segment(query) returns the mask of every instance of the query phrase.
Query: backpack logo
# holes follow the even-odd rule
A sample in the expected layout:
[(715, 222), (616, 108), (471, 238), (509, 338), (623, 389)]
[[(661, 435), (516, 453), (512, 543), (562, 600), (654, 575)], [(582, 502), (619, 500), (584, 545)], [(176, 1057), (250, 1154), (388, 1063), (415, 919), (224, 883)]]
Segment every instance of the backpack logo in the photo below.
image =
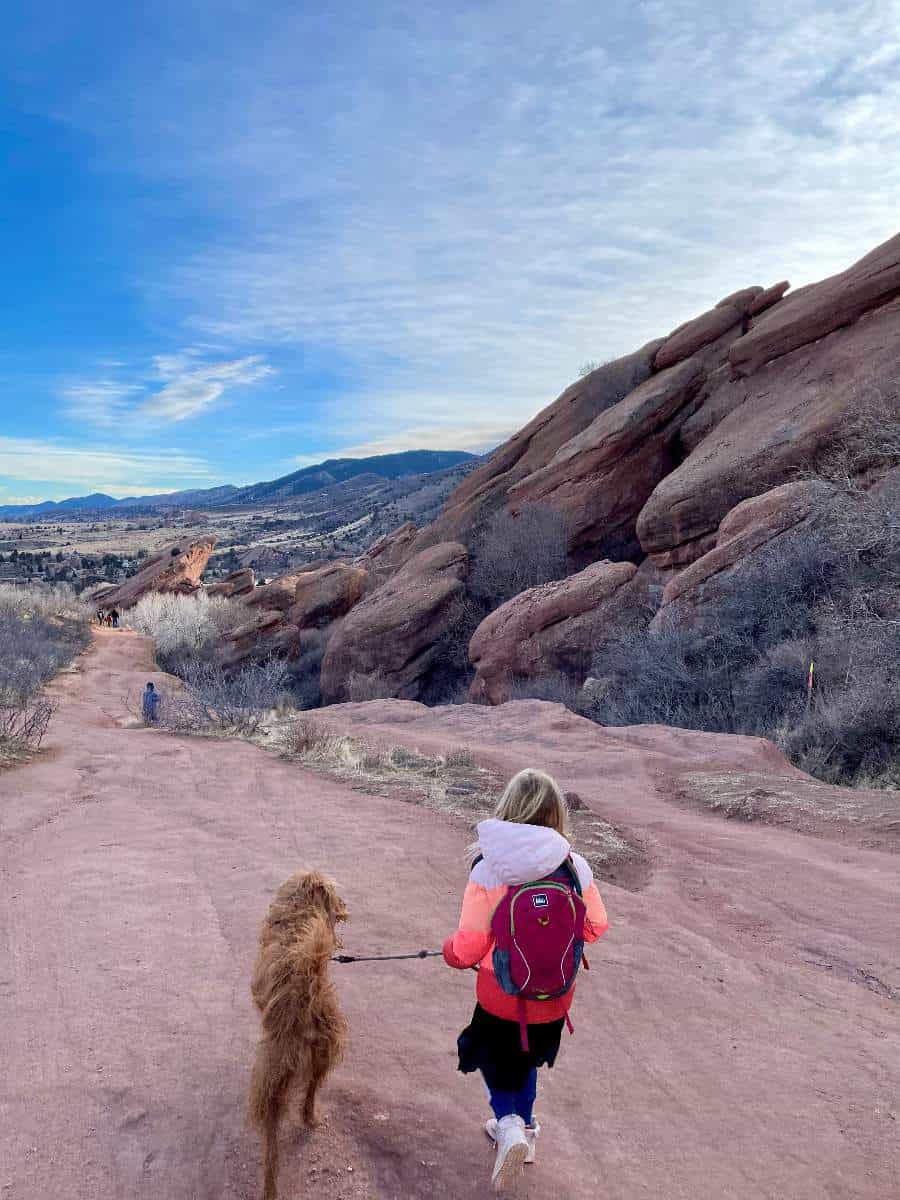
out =
[(532, 903), (535, 908), (545, 908), (549, 907), (549, 898), (546, 893), (536, 893), (532, 895)]

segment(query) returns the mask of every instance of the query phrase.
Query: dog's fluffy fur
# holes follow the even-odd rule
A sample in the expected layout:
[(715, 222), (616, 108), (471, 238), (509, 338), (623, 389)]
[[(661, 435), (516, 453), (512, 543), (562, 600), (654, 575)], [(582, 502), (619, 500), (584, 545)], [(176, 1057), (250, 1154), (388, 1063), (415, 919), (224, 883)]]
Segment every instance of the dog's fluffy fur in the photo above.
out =
[(251, 1081), (249, 1115), (262, 1134), (264, 1150), (264, 1200), (276, 1200), (278, 1175), (278, 1130), (293, 1087), (306, 1087), (302, 1113), (304, 1124), (316, 1125), (316, 1091), (340, 1059), (346, 1042), (347, 1028), (329, 972), (330, 959), (340, 945), (335, 926), (347, 918), (347, 911), (332, 882), (317, 872), (299, 872), (280, 887), (263, 924), (251, 991), (261, 1015), (262, 1031)]

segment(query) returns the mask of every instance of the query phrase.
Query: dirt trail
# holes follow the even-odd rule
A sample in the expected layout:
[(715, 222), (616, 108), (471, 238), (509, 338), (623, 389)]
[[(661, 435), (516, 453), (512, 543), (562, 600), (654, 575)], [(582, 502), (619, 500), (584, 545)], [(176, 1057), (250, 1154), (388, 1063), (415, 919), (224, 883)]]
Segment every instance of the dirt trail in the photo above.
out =
[[(244, 1123), (244, 1100), (256, 1026), (247, 991), (258, 924), (276, 884), (300, 865), (319, 866), (336, 876), (354, 916), (345, 937), (348, 948), (374, 950), (437, 945), (456, 918), (466, 829), (418, 806), (351, 791), (243, 743), (177, 738), (130, 727), (124, 697), (153, 676), (149, 644), (135, 635), (102, 631), (78, 672), (52, 685), (61, 702), (45, 755), (0, 777), (0, 1200), (246, 1199), (255, 1195), (259, 1149)], [(679, 754), (759, 766), (760, 744), (701, 741), (665, 730), (617, 738), (528, 701), (512, 710), (431, 712), (396, 704), (344, 707), (332, 719), (426, 748), (463, 743), (503, 768), (544, 764), (607, 817), (625, 822), (650, 842), (655, 859), (652, 881), (639, 893), (604, 887), (612, 924), (581, 987), (574, 1014), (577, 1030), (539, 1098), (546, 1134), (522, 1195), (613, 1200), (838, 1200), (895, 1196), (900, 1189), (897, 857), (770, 829), (738, 826), (669, 804), (660, 792), (661, 764)], [(284, 1196), (350, 1200), (485, 1198), (489, 1156), (481, 1130), (485, 1107), (477, 1082), (455, 1073), (454, 1038), (470, 1012), (472, 979), (431, 962), (335, 968), (355, 1039), (346, 1065), (326, 1091), (327, 1129), (296, 1139), (284, 1157)]]

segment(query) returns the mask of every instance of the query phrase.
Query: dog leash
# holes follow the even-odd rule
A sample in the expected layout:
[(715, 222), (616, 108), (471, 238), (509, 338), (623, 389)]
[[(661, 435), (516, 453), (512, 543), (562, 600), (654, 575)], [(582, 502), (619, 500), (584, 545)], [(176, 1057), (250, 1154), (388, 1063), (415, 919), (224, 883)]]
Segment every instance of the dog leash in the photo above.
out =
[(412, 953), (368, 956), (341, 954), (332, 956), (331, 961), (344, 964), (367, 961), (390, 961), (414, 959), (425, 959), (429, 957), (437, 957), (442, 955), (442, 950), (422, 950)]

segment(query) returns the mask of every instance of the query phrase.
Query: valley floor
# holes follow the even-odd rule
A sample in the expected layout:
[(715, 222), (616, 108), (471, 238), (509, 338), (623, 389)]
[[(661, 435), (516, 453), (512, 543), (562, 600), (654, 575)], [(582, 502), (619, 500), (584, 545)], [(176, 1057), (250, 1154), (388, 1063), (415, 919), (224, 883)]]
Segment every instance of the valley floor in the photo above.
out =
[[(0, 1085), (0, 1197), (4, 1200), (236, 1199), (256, 1196), (260, 1152), (245, 1122), (245, 1095), (257, 1028), (248, 988), (259, 923), (278, 883), (302, 865), (333, 873), (352, 912), (344, 939), (349, 951), (370, 952), (437, 946), (454, 925), (465, 877), (461, 856), (470, 834), (462, 821), (315, 775), (245, 742), (178, 738), (136, 727), (127, 703), (154, 674), (150, 642), (127, 631), (101, 631), (76, 672), (51, 686), (61, 703), (43, 755), (0, 774), (0, 1023), (5, 1067)], [(659, 730), (603, 731), (551, 705), (528, 701), (495, 709), (430, 710), (391, 701), (331, 709), (326, 718), (365, 735), (430, 750), (461, 745), (504, 772), (526, 764), (548, 768), (606, 819), (629, 826), (647, 848), (653, 869), (640, 892), (602, 884), (612, 929), (593, 953), (573, 1013), (576, 1029), (538, 1099), (545, 1132), (522, 1195), (613, 1200), (883, 1200), (900, 1190), (897, 1096), (900, 1079), (897, 856), (774, 828), (737, 824), (669, 801), (668, 783), (680, 761), (694, 769), (777, 770), (765, 743)], [(282, 1194), (338, 1200), (469, 1200), (487, 1196), (490, 1166), (480, 1085), (455, 1071), (455, 1037), (471, 1015), (473, 978), (434, 961), (335, 967), (353, 1038), (348, 1060), (323, 1093), (324, 1130), (286, 1139)]]

